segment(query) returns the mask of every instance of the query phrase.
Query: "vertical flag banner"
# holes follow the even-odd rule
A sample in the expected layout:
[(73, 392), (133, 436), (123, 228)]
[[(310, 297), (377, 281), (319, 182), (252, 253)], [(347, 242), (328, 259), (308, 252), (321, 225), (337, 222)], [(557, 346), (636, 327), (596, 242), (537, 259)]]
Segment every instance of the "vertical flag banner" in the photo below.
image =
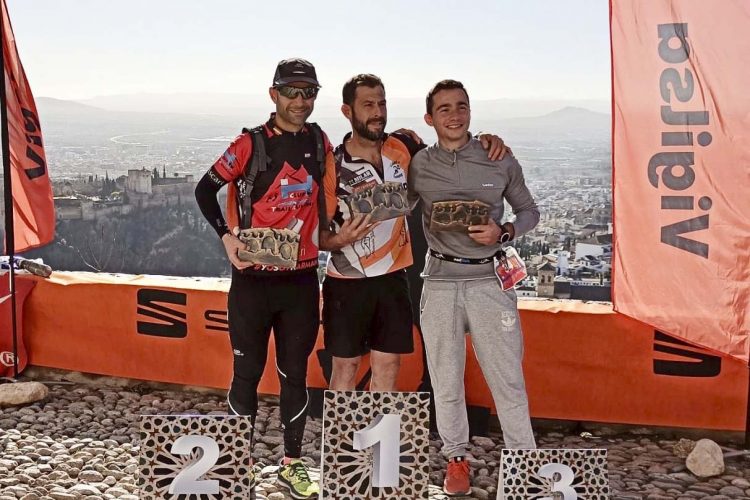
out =
[(12, 187), (14, 232), (15, 240), (14, 251), (17, 253), (49, 243), (54, 239), (55, 227), (55, 218), (53, 198), (43, 145), (41, 129), (35, 102), (18, 54), (5, 0), (2, 0), (2, 43), (7, 115), (11, 169), (10, 179)]
[(703, 1), (699, 0), (619, 0), (610, 2), (613, 76), (613, 141), (615, 250), (613, 302), (617, 311), (693, 343), (748, 361), (750, 326), (750, 90), (750, 3), (746, 0)]

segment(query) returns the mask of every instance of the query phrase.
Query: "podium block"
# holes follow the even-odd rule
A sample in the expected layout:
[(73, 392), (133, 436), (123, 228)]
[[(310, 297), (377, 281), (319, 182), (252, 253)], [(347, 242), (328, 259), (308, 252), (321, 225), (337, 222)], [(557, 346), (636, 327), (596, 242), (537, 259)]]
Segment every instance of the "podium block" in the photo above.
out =
[(607, 449), (537, 449), (533, 450), (503, 449), (501, 453), (501, 463), (500, 484), (505, 500), (607, 500), (610, 495), (607, 471)]
[(323, 443), (321, 460), (322, 499), (428, 499), (429, 462), (429, 393), (387, 392), (356, 392), (326, 391), (324, 397)]
[(251, 423), (249, 417), (235, 416), (141, 416), (141, 444), (139, 460), (139, 495), (141, 499), (197, 498), (206, 499), (247, 499), (251, 497), (249, 480), (251, 449)]

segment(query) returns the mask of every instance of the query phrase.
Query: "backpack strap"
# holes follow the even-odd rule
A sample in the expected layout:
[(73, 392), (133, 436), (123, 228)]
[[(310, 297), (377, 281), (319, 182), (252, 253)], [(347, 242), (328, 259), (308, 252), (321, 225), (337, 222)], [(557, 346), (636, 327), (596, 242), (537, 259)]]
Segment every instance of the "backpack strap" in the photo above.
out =
[(321, 174), (325, 173), (325, 146), (323, 137), (323, 133), (321, 129), (317, 123), (309, 123), (308, 125), (315, 139), (316, 143), (316, 161), (318, 162)]
[(324, 183), (326, 164), (326, 153), (322, 129), (314, 122), (312, 123), (307, 123), (315, 139), (316, 145), (316, 160), (318, 164), (321, 180), (318, 189), (318, 206), (319, 224), (321, 226), (327, 222), (327, 216), (325, 195), (323, 183)]
[(240, 228), (247, 228), (251, 227), (252, 213), (252, 204), (251, 195), (255, 181), (259, 172), (267, 171), (268, 159), (265, 146), (265, 130), (262, 125), (251, 129), (243, 128), (242, 132), (249, 134), (252, 144), (251, 156), (246, 164), (237, 190), (238, 206), (240, 213)]

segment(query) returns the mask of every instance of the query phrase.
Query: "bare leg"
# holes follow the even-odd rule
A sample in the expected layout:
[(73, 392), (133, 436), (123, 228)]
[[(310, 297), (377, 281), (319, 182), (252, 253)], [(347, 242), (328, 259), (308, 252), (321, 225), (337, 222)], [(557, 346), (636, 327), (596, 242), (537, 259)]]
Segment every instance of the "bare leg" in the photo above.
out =
[(356, 389), (356, 377), (361, 361), (361, 356), (350, 358), (343, 358), (334, 356), (333, 361), (332, 372), (330, 384), (330, 389), (340, 391), (351, 391)]
[(388, 392), (397, 390), (397, 380), (400, 367), (401, 354), (387, 353), (372, 350), (370, 356), (372, 370), (371, 391), (383, 391)]

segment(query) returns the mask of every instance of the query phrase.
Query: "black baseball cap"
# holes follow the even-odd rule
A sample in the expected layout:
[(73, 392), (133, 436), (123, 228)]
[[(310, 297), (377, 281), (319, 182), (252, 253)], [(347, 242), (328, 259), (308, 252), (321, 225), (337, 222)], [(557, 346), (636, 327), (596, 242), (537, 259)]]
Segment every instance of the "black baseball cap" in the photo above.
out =
[(307, 60), (299, 58), (291, 58), (279, 62), (276, 69), (273, 81), (273, 87), (287, 85), (294, 82), (303, 82), (312, 84), (318, 87), (320, 87), (314, 66)]

